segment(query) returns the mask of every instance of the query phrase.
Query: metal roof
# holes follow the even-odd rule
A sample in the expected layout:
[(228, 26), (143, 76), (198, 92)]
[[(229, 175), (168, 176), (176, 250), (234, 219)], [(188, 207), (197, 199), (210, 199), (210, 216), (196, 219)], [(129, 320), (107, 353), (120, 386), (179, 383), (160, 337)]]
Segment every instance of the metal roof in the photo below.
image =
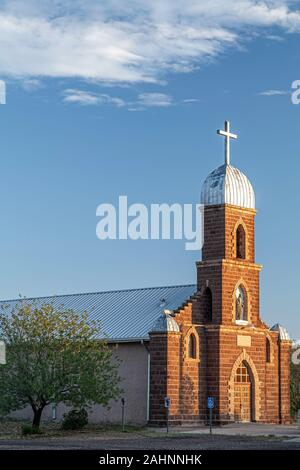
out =
[[(87, 311), (91, 319), (100, 321), (102, 326), (103, 332), (110, 341), (120, 342), (125, 341), (136, 341), (149, 338), (148, 333), (150, 331), (163, 309), (167, 308), (171, 310), (176, 310), (196, 292), (196, 285), (182, 285), (176, 286), (158, 287), (88, 293), (32, 298), (25, 300), (34, 302), (36, 306), (47, 303), (51, 303), (56, 308), (61, 308), (72, 309), (79, 312)], [(7, 300), (0, 302), (0, 307), (6, 306), (9, 313), (20, 300)]]
[(228, 204), (239, 206), (246, 208), (255, 209), (255, 194), (252, 185), (246, 176), (238, 169), (228, 164), (224, 164), (216, 169), (208, 175), (202, 187), (201, 196), (201, 203), (205, 205)]

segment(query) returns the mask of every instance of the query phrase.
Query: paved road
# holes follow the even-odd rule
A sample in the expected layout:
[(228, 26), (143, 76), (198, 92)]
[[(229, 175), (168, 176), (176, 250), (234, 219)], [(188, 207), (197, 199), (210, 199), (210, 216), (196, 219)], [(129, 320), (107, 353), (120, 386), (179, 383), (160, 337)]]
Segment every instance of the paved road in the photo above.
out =
[(285, 449), (296, 450), (300, 450), (300, 438), (292, 438), (236, 436), (212, 435), (192, 435), (186, 435), (165, 437), (161, 436), (154, 437), (138, 436), (114, 437), (116, 438), (98, 436), (81, 438), (41, 438), (6, 440), (0, 440), (0, 450), (9, 449), (48, 450), (55, 449), (60, 450), (64, 449), (89, 450), (131, 450), (135, 449), (146, 450), (205, 450), (254, 449), (272, 449), (281, 450)]

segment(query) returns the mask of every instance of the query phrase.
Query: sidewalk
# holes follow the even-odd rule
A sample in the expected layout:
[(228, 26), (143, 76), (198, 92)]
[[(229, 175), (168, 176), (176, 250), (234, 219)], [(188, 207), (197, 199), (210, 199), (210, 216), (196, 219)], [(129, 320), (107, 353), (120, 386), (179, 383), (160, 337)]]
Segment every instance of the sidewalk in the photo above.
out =
[[(284, 425), (252, 423), (233, 423), (225, 425), (213, 427), (213, 434), (231, 436), (241, 435), (252, 436), (265, 436), (292, 437), (300, 438), (300, 429), (295, 425)], [(179, 434), (210, 434), (209, 426), (197, 427), (183, 427), (175, 426), (169, 428), (169, 432)], [(149, 430), (157, 432), (166, 433), (166, 427), (161, 428), (149, 428)]]

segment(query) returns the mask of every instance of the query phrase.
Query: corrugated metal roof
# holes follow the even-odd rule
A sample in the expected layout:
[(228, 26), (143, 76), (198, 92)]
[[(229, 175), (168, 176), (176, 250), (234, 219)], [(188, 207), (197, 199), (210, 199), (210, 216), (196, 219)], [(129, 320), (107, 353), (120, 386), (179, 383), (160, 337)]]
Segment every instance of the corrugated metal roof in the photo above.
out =
[[(148, 339), (148, 334), (163, 309), (167, 308), (171, 310), (176, 310), (196, 292), (196, 285), (183, 285), (181, 286), (173, 286), (110, 291), (94, 293), (87, 293), (34, 298), (26, 299), (27, 301), (31, 301), (38, 305), (49, 303), (53, 304), (57, 309), (62, 307), (80, 312), (87, 311), (91, 319), (100, 321), (104, 332), (110, 340), (121, 341)], [(0, 302), (0, 306), (6, 306), (9, 313), (20, 300), (8, 300)]]
[(252, 185), (246, 176), (238, 169), (228, 164), (224, 164), (208, 175), (202, 187), (201, 196), (201, 203), (205, 205), (228, 204), (239, 206), (246, 208), (255, 209), (255, 194)]

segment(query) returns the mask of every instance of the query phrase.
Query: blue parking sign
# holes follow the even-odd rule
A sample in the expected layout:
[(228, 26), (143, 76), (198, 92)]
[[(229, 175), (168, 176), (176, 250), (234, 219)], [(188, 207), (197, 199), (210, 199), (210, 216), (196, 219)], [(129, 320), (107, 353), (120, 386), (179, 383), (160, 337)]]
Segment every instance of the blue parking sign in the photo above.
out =
[(207, 406), (209, 409), (213, 409), (214, 407), (214, 398), (212, 397), (208, 397), (207, 400)]
[(164, 401), (165, 405), (165, 408), (169, 409), (170, 408), (171, 400), (169, 397), (165, 397)]

